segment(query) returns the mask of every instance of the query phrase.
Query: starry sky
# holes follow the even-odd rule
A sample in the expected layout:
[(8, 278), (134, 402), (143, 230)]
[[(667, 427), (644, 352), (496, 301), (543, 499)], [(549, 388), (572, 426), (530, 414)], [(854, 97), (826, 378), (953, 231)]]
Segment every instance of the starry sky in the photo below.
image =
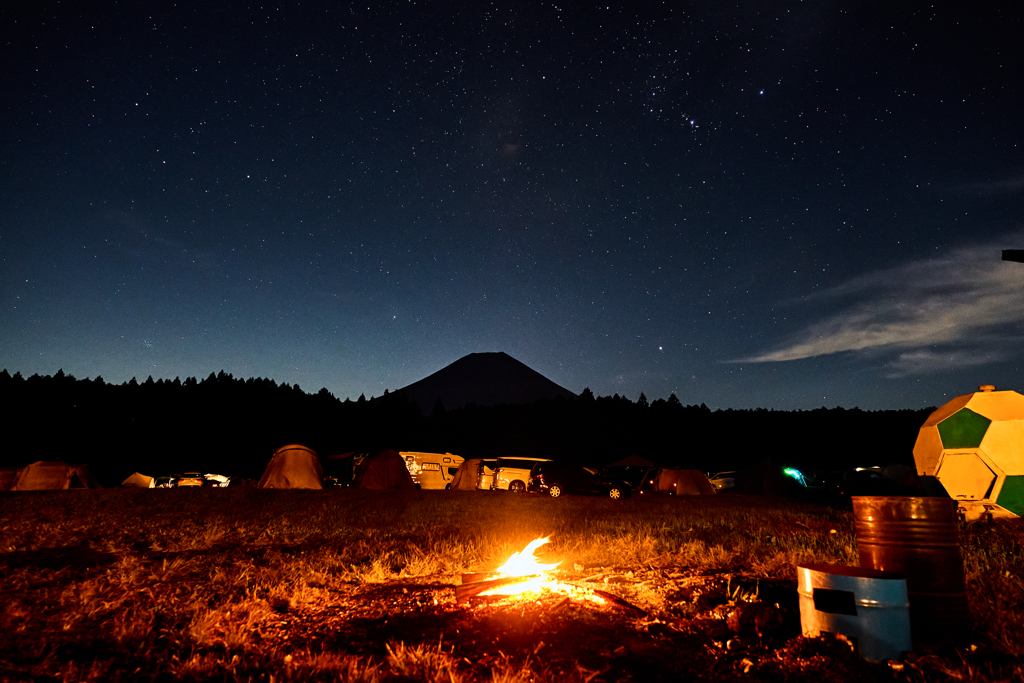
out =
[(345, 398), (378, 396), (421, 379), (469, 353), (503, 351), (573, 392), (680, 400), (720, 408), (923, 408), (986, 385), (1024, 391), (1024, 264), (1001, 261), (1001, 249), (1024, 248), (1024, 14), (1015, 3), (779, 2), (309, 2), (259, 6), (231, 2), (73, 3), (44, 0), (1, 9), (0, 150), (0, 366), (23, 375), (65, 373), (113, 382), (208, 375), (223, 370), (239, 378), (264, 377)]

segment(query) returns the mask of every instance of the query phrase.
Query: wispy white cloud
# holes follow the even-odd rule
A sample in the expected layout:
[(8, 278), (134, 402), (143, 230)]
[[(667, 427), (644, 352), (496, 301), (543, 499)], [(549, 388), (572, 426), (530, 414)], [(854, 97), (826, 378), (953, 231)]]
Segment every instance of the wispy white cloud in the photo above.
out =
[(887, 363), (888, 376), (895, 377), (943, 372), (983, 365), (1007, 359), (1011, 354), (1006, 350), (976, 348), (971, 350), (965, 349), (950, 349), (942, 352), (929, 349), (914, 350), (901, 353)]
[[(1006, 339), (997, 333), (1002, 327), (1024, 322), (1024, 264), (1000, 261), (1001, 246), (991, 244), (959, 248), (942, 257), (915, 262), (889, 270), (872, 273), (804, 299), (808, 302), (824, 301), (839, 311), (809, 326), (774, 349), (743, 359), (739, 362), (768, 362), (794, 360), (843, 352), (890, 355), (885, 364), (893, 375), (917, 374), (949, 368), (988, 363), (1006, 358)], [(1006, 237), (1004, 245), (1015, 246), (1024, 236)]]
[(955, 188), (960, 191), (987, 195), (1016, 193), (1024, 190), (1024, 175), (992, 181), (966, 183)]

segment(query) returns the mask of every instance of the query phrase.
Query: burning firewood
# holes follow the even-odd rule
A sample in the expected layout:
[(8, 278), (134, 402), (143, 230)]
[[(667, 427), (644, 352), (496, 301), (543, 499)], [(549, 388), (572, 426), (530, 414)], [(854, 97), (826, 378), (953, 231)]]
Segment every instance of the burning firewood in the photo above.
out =
[(624, 610), (635, 613), (640, 616), (647, 616), (646, 611), (608, 592), (596, 589), (591, 589), (593, 594)]
[(455, 589), (457, 603), (462, 603), (467, 602), (470, 598), (492, 590), (499, 589), (505, 586), (521, 582), (532, 577), (510, 576), (512, 577), (503, 577), (486, 580), (480, 580), (469, 583), (464, 583)]
[(534, 554), (538, 547), (548, 542), (549, 538), (539, 538), (528, 544), (524, 550), (513, 554), (509, 560), (492, 574), (471, 573), (463, 574), (463, 584), (455, 588), (457, 603), (465, 603), (478, 596), (512, 596), (532, 592), (550, 591), (567, 594), (566, 598), (557, 605), (561, 607), (571, 596), (592, 601), (601, 604), (610, 604), (621, 609), (641, 615), (646, 615), (645, 611), (607, 592), (563, 582), (549, 576), (548, 572), (558, 567), (562, 563), (544, 564), (539, 562)]

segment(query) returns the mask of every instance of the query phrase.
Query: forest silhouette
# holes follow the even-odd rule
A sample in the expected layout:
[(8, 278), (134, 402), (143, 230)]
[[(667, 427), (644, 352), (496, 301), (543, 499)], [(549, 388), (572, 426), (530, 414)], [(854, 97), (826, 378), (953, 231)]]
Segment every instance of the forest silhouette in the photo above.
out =
[(315, 393), (267, 378), (240, 379), (222, 371), (202, 379), (147, 380), (110, 384), (101, 379), (78, 379), (61, 371), (52, 376), (11, 374), (0, 370), (0, 392), (5, 408), (7, 446), (0, 456), (0, 467), (13, 469), (42, 459), (89, 465), (103, 486), (115, 486), (135, 470), (153, 476), (196, 471), (258, 480), (276, 447), (292, 443), (307, 445), (323, 457), (350, 452), (371, 453), (386, 449), (454, 453), (466, 458), (545, 457), (600, 467), (633, 454), (667, 465), (710, 471), (740, 469), (765, 460), (810, 471), (825, 471), (893, 463), (913, 464), (912, 450), (919, 428), (934, 409), (866, 411), (836, 407), (802, 411), (755, 409), (711, 410), (704, 405), (683, 405), (675, 396), (649, 401), (643, 394), (634, 402), (623, 396), (597, 397), (587, 388), (576, 398), (544, 400), (525, 405), (467, 406), (449, 411), (438, 402), (427, 415), (400, 391), (378, 397), (340, 400), (324, 388)]

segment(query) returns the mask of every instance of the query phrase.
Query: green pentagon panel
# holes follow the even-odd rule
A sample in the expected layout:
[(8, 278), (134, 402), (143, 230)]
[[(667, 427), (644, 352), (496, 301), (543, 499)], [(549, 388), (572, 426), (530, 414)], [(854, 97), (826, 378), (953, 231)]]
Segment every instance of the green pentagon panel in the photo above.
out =
[(944, 449), (973, 448), (978, 448), (991, 421), (983, 416), (967, 408), (964, 408), (942, 421), (937, 426)]
[(1006, 509), (1018, 515), (1024, 515), (1024, 476), (1007, 476), (1005, 480), (996, 503)]

